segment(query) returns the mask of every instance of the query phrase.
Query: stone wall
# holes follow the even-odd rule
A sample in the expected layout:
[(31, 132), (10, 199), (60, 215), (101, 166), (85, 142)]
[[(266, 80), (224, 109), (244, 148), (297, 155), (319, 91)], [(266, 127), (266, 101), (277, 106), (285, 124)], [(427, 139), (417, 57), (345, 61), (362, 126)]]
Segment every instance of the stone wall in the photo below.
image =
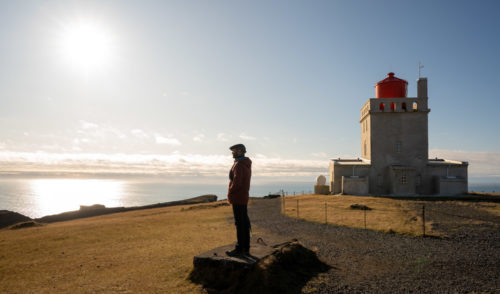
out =
[(369, 177), (350, 177), (342, 176), (342, 194), (353, 195), (368, 195), (369, 191)]
[(438, 191), (439, 195), (459, 195), (468, 193), (468, 188), (467, 179), (461, 178), (440, 178), (437, 180), (438, 186)]
[(314, 194), (327, 195), (331, 194), (330, 193), (330, 186), (328, 185), (315, 185), (314, 188)]

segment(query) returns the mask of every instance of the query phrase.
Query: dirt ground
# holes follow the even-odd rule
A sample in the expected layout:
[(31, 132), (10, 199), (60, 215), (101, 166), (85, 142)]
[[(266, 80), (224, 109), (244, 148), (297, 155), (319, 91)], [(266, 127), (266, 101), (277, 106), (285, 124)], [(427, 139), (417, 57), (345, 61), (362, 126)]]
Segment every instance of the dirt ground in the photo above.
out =
[[(266, 200), (254, 201), (249, 208), (250, 217), (255, 230), (263, 231), (289, 238), (296, 238), (309, 248), (314, 248), (322, 260), (332, 266), (331, 270), (309, 281), (301, 291), (305, 293), (500, 293), (500, 217), (495, 204), (485, 202), (475, 203), (463, 203), (455, 201), (426, 201), (426, 217), (433, 225), (433, 229), (440, 232), (443, 237), (427, 237), (396, 234), (311, 222), (282, 215), (280, 199)], [(422, 202), (413, 202), (418, 206)]]

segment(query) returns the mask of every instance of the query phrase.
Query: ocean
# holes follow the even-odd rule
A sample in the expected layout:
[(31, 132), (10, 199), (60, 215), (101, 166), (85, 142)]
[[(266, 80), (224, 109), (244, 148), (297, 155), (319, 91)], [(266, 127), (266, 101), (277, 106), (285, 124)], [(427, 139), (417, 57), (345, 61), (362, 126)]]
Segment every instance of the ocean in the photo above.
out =
[[(103, 204), (107, 207), (138, 206), (185, 199), (206, 194), (216, 194), (219, 200), (227, 198), (227, 184), (200, 184), (170, 183), (128, 180), (78, 179), (0, 179), (0, 210), (8, 210), (17, 212), (30, 217), (35, 218), (67, 211), (78, 210), (81, 205)], [(260, 197), (283, 190), (291, 195), (312, 192), (314, 183), (303, 183), (278, 183), (252, 184), (250, 194), (251, 196)]]
[[(0, 210), (11, 210), (33, 218), (79, 209), (80, 205), (102, 204), (107, 207), (138, 206), (185, 199), (206, 194), (216, 194), (219, 200), (226, 198), (227, 184), (194, 184), (141, 181), (131, 180), (75, 179), (0, 179)], [(256, 197), (260, 197), (283, 190), (289, 195), (305, 193), (312, 193), (314, 182), (289, 182), (287, 183), (252, 183), (250, 195)], [(476, 184), (470, 183), (469, 191), (482, 192), (500, 192), (500, 184)]]

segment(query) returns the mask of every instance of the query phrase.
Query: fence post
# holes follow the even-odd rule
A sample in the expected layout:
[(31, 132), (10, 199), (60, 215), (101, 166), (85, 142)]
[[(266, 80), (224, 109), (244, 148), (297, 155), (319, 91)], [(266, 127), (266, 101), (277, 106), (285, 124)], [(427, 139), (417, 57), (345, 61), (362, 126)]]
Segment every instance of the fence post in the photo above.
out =
[(423, 204), (422, 209), (422, 223), (423, 233), (423, 237), (425, 237), (425, 204)]
[(297, 199), (297, 209), (296, 207), (297, 214), (297, 218), (299, 218), (299, 199)]
[(366, 208), (363, 209), (364, 213), (364, 228), (366, 231)]
[(283, 197), (283, 214), (286, 215), (286, 197)]
[(328, 224), (327, 217), (327, 203), (325, 200), (325, 224)]
[(282, 194), (280, 198), (281, 202), (281, 214), (285, 213), (284, 212), (284, 197)]

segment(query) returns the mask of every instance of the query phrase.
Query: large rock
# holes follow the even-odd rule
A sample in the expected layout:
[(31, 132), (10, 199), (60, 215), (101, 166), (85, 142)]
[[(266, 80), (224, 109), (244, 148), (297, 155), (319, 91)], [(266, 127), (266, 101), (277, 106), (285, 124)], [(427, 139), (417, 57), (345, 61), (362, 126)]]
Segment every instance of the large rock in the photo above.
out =
[(31, 218), (15, 212), (7, 210), (0, 210), (0, 228), (2, 228), (7, 227), (20, 222), (24, 222), (32, 220)]
[(319, 273), (327, 271), (330, 267), (319, 260), (314, 252), (304, 247), (297, 240), (287, 241), (274, 239), (267, 237), (252, 237), (250, 256), (230, 257), (225, 252), (234, 249), (233, 244), (216, 248), (194, 257), (193, 263), (194, 267), (189, 276), (189, 280), (203, 285), (209, 293), (299, 293), (307, 281)]

